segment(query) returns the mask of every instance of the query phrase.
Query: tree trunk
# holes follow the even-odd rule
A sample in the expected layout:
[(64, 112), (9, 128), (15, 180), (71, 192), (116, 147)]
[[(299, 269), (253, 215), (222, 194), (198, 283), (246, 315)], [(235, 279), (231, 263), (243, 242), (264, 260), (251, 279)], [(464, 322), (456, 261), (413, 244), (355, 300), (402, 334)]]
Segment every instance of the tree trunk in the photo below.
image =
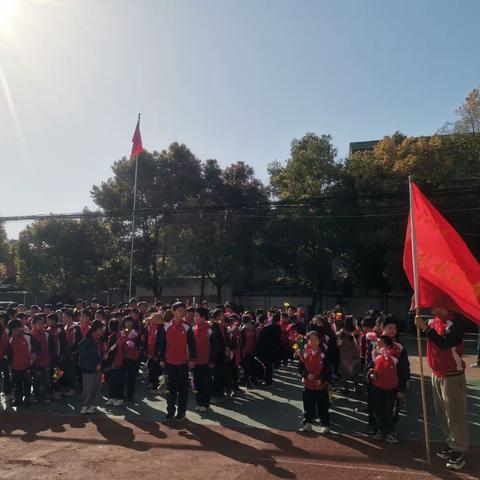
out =
[(323, 308), (322, 295), (320, 290), (315, 289), (313, 290), (312, 299), (312, 316), (318, 313), (323, 311)]
[[(161, 278), (161, 282), (159, 279), (158, 282), (157, 292), (156, 296), (158, 296), (162, 294), (164, 284), (165, 270), (167, 247), (166, 242), (165, 241), (164, 248), (162, 254), (161, 267), (160, 265)], [(157, 275), (157, 280), (158, 278), (158, 273)]]
[[(158, 244), (159, 236), (159, 226), (158, 219), (155, 219), (155, 225), (153, 245), (152, 252), (152, 289), (155, 299), (161, 294), (161, 288), (159, 284), (159, 271), (157, 263)], [(165, 254), (165, 248), (164, 250), (164, 256)]]
[(206, 278), (206, 274), (204, 273), (201, 274), (200, 291), (200, 303), (205, 300), (205, 294)]

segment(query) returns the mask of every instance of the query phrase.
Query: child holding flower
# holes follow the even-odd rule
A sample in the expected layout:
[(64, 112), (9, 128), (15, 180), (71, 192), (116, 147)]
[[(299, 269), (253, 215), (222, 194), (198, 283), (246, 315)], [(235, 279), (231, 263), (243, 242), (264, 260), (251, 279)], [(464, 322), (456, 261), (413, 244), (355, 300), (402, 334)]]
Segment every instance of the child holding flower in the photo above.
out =
[(330, 401), (328, 389), (329, 377), (329, 371), (327, 358), (321, 347), (322, 341), (320, 333), (312, 329), (307, 335), (307, 344), (303, 353), (300, 348), (295, 349), (295, 354), (300, 362), (299, 369), (302, 376), (302, 382), (304, 386), (303, 397), (304, 417), (303, 426), (300, 431), (305, 432), (309, 432), (313, 429), (312, 424), (314, 419), (319, 417), (321, 425), (320, 433), (329, 433), (330, 414), (329, 416)]

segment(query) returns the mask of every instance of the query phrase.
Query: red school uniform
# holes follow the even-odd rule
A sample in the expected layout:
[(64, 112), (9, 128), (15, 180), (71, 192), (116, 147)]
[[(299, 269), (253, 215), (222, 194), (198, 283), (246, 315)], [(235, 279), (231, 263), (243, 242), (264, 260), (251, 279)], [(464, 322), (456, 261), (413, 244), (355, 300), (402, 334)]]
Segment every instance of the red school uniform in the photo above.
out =
[(240, 333), (240, 332), (239, 328), (235, 325), (230, 328), (230, 332), (235, 341), (234, 343), (235, 347), (233, 351), (233, 359), (237, 367), (240, 365), (242, 356)]
[(129, 330), (124, 329), (121, 334), (123, 337), (125, 342), (124, 355), (124, 360), (133, 360), (138, 361), (140, 354), (140, 350), (138, 345), (139, 341), (139, 335), (135, 329)]
[[(326, 382), (321, 379), (323, 371), (325, 360), (325, 354), (319, 349), (315, 350), (307, 349), (304, 353), (304, 361), (303, 363), (307, 373), (303, 376), (302, 381), (306, 389), (311, 390), (323, 390), (327, 386), (327, 382)], [(313, 374), (315, 378), (312, 380), (308, 380), (308, 374)], [(316, 382), (317, 380), (321, 380), (319, 385)]]
[(194, 325), (193, 332), (195, 340), (196, 352), (196, 365), (206, 365), (210, 363), (211, 355), (210, 338), (212, 334), (212, 331), (206, 322), (200, 325)]
[(11, 360), (12, 370), (17, 371), (21, 371), (30, 368), (32, 361), (32, 354), (39, 353), (40, 348), (35, 338), (31, 337), (31, 335), (21, 331), (11, 337), (9, 341), (9, 356)]
[(397, 364), (398, 360), (393, 354), (391, 349), (382, 348), (379, 354), (374, 359), (374, 364), (372, 384), (378, 388), (385, 390), (395, 390), (398, 386)]
[[(183, 322), (177, 323), (174, 321), (166, 324), (164, 328), (165, 332), (166, 347), (164, 354), (164, 358), (167, 364), (174, 365), (181, 365), (186, 363), (190, 360), (194, 360), (195, 356), (195, 343), (193, 333), (190, 326), (186, 323)], [(163, 350), (159, 356), (163, 357)]]
[(34, 367), (39, 368), (44, 368), (48, 367), (51, 363), (51, 357), (49, 349), (49, 334), (46, 330), (42, 330), (32, 329), (31, 336), (36, 339), (40, 346), (40, 350), (33, 363)]
[(150, 324), (147, 328), (147, 354), (148, 358), (153, 359), (157, 358), (156, 357), (156, 352), (155, 352), (157, 332), (160, 325), (158, 324)]
[(244, 357), (254, 355), (256, 348), (258, 337), (256, 329), (252, 326), (246, 326), (241, 330), (242, 348), (242, 353)]
[(122, 367), (125, 355), (125, 351), (126, 343), (124, 336), (119, 332), (112, 332), (108, 339), (109, 352), (115, 350), (112, 364), (112, 368), (117, 369)]
[(82, 338), (85, 338), (86, 334), (87, 334), (90, 327), (90, 323), (85, 323), (81, 322), (79, 325), (82, 336)]
[(447, 348), (441, 348), (428, 338), (428, 330), (434, 330), (440, 336), (444, 336), (458, 328), (458, 324), (455, 323), (453, 317), (445, 321), (437, 317), (429, 321), (426, 333), (427, 340), (427, 362), (431, 369), (434, 376), (440, 378), (454, 374), (461, 374), (465, 369), (465, 363), (462, 358), (464, 351), (464, 345), (463, 340), (458, 341), (456, 345), (453, 345)]

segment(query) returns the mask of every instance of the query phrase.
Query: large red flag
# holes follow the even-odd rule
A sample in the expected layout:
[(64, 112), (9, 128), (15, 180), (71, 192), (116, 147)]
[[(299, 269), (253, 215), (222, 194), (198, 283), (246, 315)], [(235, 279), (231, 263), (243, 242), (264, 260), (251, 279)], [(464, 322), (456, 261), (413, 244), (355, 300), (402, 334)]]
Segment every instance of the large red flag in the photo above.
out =
[[(446, 308), (465, 315), (476, 323), (480, 325), (480, 266), (460, 236), (432, 205), (412, 181), (411, 214), (414, 218), (419, 284), (418, 300), (420, 308), (439, 307)], [(404, 251), (403, 266), (412, 288), (414, 287), (414, 274), (412, 258), (411, 220), (409, 216)]]
[(143, 151), (142, 140), (140, 130), (140, 118), (139, 116), (137, 123), (134, 134), (132, 140), (133, 145), (132, 148), (131, 157), (135, 157)]

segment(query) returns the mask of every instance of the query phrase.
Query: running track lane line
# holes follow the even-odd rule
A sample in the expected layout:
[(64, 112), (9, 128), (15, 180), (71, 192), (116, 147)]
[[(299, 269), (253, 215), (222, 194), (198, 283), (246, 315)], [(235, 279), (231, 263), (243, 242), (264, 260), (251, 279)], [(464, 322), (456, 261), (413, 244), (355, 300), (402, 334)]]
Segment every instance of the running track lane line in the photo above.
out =
[[(382, 468), (362, 466), (344, 465), (335, 464), (323, 462), (315, 462), (281, 459), (277, 457), (274, 459), (276, 463), (280, 464), (282, 463), (291, 464), (306, 465), (331, 468), (344, 469), (356, 470), (375, 471), (385, 473), (405, 475), (426, 477), (437, 478), (434, 473), (411, 470), (406, 470)], [(468, 474), (447, 470), (448, 473), (455, 475), (466, 480), (478, 480), (478, 477), (474, 477)]]

